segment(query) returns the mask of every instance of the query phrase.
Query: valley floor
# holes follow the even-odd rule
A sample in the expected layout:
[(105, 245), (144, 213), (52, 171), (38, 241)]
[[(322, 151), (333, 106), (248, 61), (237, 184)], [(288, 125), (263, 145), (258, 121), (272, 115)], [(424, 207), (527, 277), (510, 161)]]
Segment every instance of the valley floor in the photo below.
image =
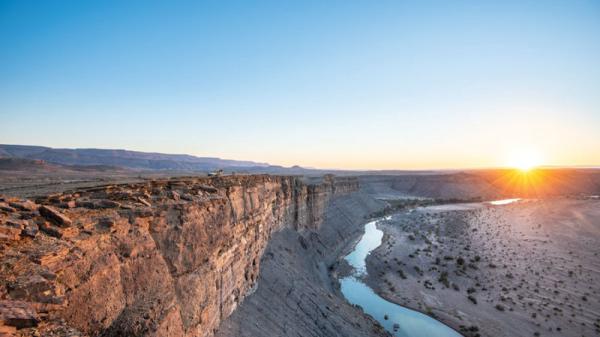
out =
[(526, 200), (503, 206), (468, 207), (452, 210), (452, 207), (424, 208), (396, 214), (377, 226), (385, 232), (383, 243), (367, 258), (368, 284), (383, 297), (398, 304), (427, 313), (460, 331), (466, 336), (600, 336), (600, 200), (556, 198), (540, 200)]

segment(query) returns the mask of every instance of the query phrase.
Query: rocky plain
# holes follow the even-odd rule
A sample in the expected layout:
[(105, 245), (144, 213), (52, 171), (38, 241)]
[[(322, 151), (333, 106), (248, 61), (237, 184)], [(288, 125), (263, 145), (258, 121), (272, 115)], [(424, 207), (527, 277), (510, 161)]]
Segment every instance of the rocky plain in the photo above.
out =
[[(337, 278), (342, 258), (360, 238), (366, 221), (390, 214), (390, 219), (377, 224), (385, 234), (383, 244), (367, 258), (368, 283), (382, 298), (424, 312), (468, 336), (592, 336), (598, 334), (598, 292), (599, 202), (594, 196), (600, 189), (598, 172), (560, 173), (559, 182), (538, 190), (535, 198), (522, 189), (507, 189), (496, 176), (484, 173), (318, 176), (232, 175), (218, 177), (151, 175), (75, 173), (77, 179), (60, 175), (19, 176), (5, 172), (0, 178), (0, 335), (14, 336), (386, 336), (392, 334), (358, 307), (348, 303), (340, 292)], [(479, 202), (515, 196), (524, 199), (514, 204), (493, 207)]]

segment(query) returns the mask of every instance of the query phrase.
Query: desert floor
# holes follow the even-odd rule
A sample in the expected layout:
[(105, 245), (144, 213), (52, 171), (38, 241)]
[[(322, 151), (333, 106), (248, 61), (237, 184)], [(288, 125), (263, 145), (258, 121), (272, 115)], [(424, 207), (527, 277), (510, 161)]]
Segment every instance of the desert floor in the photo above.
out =
[(475, 206), (447, 206), (419, 209), (397, 213), (389, 220), (380, 222), (377, 227), (385, 232), (383, 243), (367, 259), (368, 276), (367, 283), (383, 297), (394, 302), (429, 314), (469, 336), (600, 336), (600, 199), (553, 198), (541, 200), (525, 200), (502, 206), (479, 205)]

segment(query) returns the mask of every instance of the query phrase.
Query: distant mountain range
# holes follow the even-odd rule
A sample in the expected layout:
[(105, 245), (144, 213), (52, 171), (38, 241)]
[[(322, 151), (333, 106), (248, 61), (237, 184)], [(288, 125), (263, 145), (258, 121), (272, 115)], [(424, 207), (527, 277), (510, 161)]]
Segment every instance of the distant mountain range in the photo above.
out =
[(153, 153), (123, 150), (95, 149), (61, 149), (39, 146), (17, 145), (6, 145), (0, 144), (0, 158), (22, 159), (29, 160), (41, 160), (47, 163), (74, 166), (98, 166), (117, 167), (138, 170), (161, 170), (184, 171), (209, 171), (219, 169), (226, 169), (230, 170), (241, 169), (255, 170), (268, 168), (270, 164), (250, 161), (231, 160), (209, 157), (199, 157), (188, 155)]
[(287, 167), (259, 162), (222, 159), (213, 157), (199, 157), (182, 154), (169, 154), (107, 149), (63, 149), (39, 146), (0, 144), (0, 170), (11, 171), (17, 170), (33, 172), (54, 171), (66, 170), (71, 171), (116, 171), (129, 170), (138, 171), (143, 170), (162, 171), (197, 172), (207, 172), (222, 169), (227, 173), (236, 172), (240, 173), (298, 175), (320, 175), (328, 173), (341, 175), (362, 174), (430, 174), (435, 171), (404, 171), (400, 170), (378, 171), (367, 171), (309, 168), (298, 166)]

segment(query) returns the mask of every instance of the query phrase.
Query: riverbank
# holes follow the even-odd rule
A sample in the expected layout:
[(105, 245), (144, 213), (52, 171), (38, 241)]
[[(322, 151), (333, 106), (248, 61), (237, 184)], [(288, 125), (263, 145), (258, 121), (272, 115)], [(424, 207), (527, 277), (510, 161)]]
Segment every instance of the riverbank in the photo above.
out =
[(380, 222), (377, 227), (385, 232), (382, 245), (367, 258), (367, 284), (384, 298), (395, 303), (427, 313), (468, 336), (591, 336), (599, 333), (600, 306), (599, 299), (600, 263), (598, 257), (600, 253), (600, 202), (596, 200), (578, 200), (561, 198), (531, 201), (522, 201), (506, 205), (478, 207), (441, 207), (425, 208), (393, 215), (389, 220)]
[(352, 273), (339, 279), (340, 291), (349, 302), (362, 308), (364, 312), (374, 318), (389, 332), (398, 337), (461, 337), (456, 331), (436, 320), (420, 312), (403, 307), (388, 301), (376, 294), (363, 280), (367, 277), (366, 262), (366, 257), (375, 249), (381, 245), (384, 232), (377, 228), (377, 223), (388, 218), (381, 218), (367, 222), (364, 227), (365, 232), (352, 251), (343, 258), (352, 268)]

